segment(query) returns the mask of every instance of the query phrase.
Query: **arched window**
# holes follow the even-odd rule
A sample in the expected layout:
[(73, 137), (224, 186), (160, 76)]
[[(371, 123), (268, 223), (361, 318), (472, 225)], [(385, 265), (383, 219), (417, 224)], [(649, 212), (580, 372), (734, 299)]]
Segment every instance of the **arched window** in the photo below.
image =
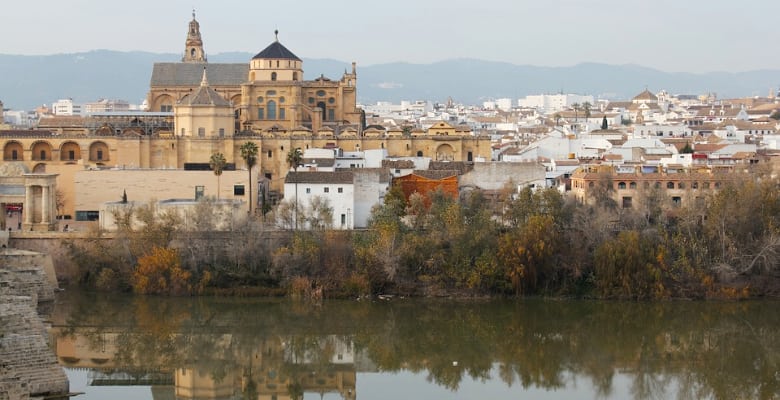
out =
[(271, 75), (271, 79), (272, 81), (276, 81), (277, 79), (277, 74), (276, 72), (272, 72)]
[(417, 151), (417, 157), (421, 157), (423, 156), (423, 152), (421, 151)]
[(636, 189), (637, 187), (637, 183), (635, 182), (630, 182), (629, 184), (629, 188), (632, 189)]
[(40, 150), (40, 160), (46, 160), (46, 151), (44, 150)]
[(324, 101), (321, 101), (317, 103), (317, 107), (321, 109), (322, 113), (322, 118), (323, 120), (327, 120), (327, 116), (326, 111), (327, 113), (326, 105)]
[(275, 120), (276, 118), (277, 110), (276, 106), (276, 102), (270, 99), (267, 103), (267, 118), (271, 120)]
[(667, 186), (666, 184), (667, 189), (674, 189), (675, 185), (674, 186), (674, 182), (667, 182)]
[(626, 183), (624, 182), (619, 182), (618, 185), (618, 189), (626, 189)]
[(191, 57), (194, 57), (195, 55), (195, 48), (192, 48), (190, 54)]

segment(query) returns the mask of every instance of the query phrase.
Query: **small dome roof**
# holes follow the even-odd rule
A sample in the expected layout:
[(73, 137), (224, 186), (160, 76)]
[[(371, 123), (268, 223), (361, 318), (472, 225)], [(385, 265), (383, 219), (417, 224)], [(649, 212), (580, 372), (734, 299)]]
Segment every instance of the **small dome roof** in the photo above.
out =
[[(299, 61), (303, 61), (299, 58), (278, 41), (278, 36), (277, 36), (276, 40), (259, 53), (255, 55), (252, 59), (287, 59)], [(278, 30), (274, 33), (278, 35)]]

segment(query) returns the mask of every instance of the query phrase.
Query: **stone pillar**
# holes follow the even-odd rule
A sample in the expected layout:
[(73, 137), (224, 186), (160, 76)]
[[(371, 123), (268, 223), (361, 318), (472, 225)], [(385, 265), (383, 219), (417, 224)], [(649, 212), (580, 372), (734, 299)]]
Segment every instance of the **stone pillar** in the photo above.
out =
[(42, 197), (41, 201), (42, 209), (42, 217), (41, 223), (48, 224), (50, 223), (50, 209), (51, 205), (50, 196), (50, 188), (47, 184), (42, 187)]
[(25, 224), (33, 224), (33, 185), (25, 185), (25, 202), (23, 207), (24, 219)]

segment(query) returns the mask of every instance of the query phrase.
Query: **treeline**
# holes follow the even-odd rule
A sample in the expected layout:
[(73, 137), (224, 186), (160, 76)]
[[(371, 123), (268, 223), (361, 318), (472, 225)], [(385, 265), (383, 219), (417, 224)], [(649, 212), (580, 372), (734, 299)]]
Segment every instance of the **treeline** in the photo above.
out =
[(694, 298), (738, 298), (780, 295), (780, 181), (769, 174), (753, 173), (731, 179), (716, 192), (675, 203), (659, 188), (643, 189), (630, 210), (619, 207), (612, 199), (609, 184), (592, 191), (593, 201), (583, 205), (566, 198), (555, 189), (510, 191), (489, 200), (476, 190), (456, 199), (437, 191), (425, 197), (414, 193), (407, 202), (398, 186), (390, 189), (382, 205), (375, 208), (366, 231), (288, 230), (286, 235), (272, 234), (268, 224), (250, 220), (226, 233), (211, 233), (217, 222), (206, 201), (193, 213), (200, 231), (180, 230), (181, 224), (173, 214), (156, 218), (151, 206), (134, 211), (143, 226), (137, 230), (121, 222), (116, 241), (95, 240), (89, 245), (71, 245), (72, 255), (81, 265), (80, 283), (107, 290), (132, 290), (142, 293), (249, 293), (336, 297), (387, 294), (418, 296), (506, 296), (531, 295), (634, 299)]

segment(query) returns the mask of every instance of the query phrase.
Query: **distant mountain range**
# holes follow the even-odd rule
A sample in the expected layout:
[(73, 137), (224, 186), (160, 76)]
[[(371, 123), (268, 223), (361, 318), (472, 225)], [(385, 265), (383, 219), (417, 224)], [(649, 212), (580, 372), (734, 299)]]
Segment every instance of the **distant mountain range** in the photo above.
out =
[[(583, 63), (568, 67), (544, 67), (469, 59), (455, 59), (428, 64), (394, 63), (362, 66), (358, 63), (358, 102), (368, 105), (377, 101), (426, 100), (443, 102), (450, 98), (459, 103), (480, 104), (486, 100), (500, 98), (520, 98), (530, 94), (559, 93), (591, 94), (597, 98), (628, 99), (647, 88), (654, 92), (664, 89), (673, 94), (700, 94), (714, 92), (720, 97), (765, 96), (780, 83), (780, 69), (732, 73), (722, 72), (702, 73), (670, 73), (635, 65), (611, 65), (595, 63)], [(38, 56), (0, 55), (0, 97), (6, 108), (28, 110), (66, 97), (80, 103), (95, 101), (102, 98), (120, 99), (139, 104), (147, 95), (153, 62), (179, 62), (180, 55), (143, 52), (125, 52), (99, 50), (81, 53)], [(322, 75), (337, 80), (352, 62), (327, 59), (304, 59), (305, 79), (313, 79)], [(222, 53), (209, 56), (209, 62), (248, 63), (253, 53)]]

